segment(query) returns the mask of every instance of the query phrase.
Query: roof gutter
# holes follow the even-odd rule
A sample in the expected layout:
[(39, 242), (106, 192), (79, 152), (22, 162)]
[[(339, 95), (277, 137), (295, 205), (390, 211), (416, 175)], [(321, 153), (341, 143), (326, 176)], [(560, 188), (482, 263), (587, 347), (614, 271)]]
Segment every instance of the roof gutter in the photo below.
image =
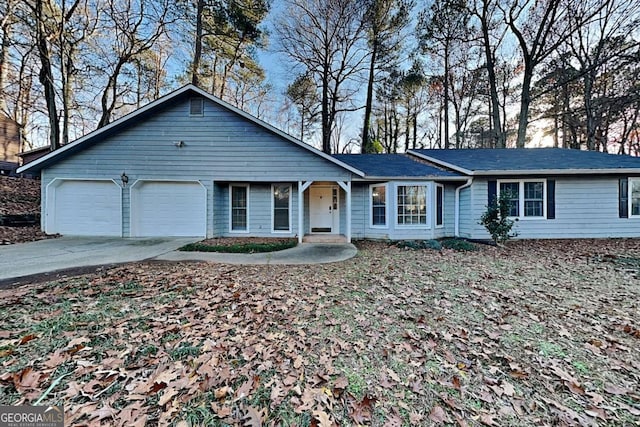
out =
[(471, 186), (473, 182), (473, 178), (468, 178), (465, 184), (456, 188), (455, 193), (454, 212), (454, 236), (459, 238), (460, 218), (460, 191)]

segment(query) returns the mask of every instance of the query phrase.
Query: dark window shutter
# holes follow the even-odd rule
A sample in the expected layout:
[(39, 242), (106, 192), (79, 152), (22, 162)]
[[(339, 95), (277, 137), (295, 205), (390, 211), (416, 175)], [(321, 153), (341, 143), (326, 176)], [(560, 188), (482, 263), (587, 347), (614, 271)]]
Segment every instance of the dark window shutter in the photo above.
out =
[(619, 218), (628, 218), (629, 215), (628, 210), (628, 178), (620, 178), (619, 183)]
[(497, 181), (493, 180), (489, 180), (491, 181), (488, 181), (488, 201), (487, 205), (490, 206), (496, 204), (497, 200)]
[(547, 180), (547, 219), (555, 219), (555, 184), (556, 184), (555, 180)]

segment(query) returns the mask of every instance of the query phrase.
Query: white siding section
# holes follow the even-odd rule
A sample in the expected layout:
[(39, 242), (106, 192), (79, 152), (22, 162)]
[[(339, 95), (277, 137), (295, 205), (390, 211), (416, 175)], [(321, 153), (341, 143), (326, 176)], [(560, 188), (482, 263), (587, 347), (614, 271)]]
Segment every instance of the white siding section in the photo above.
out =
[[(577, 238), (640, 237), (640, 218), (618, 218), (618, 177), (578, 177), (574, 178), (556, 177), (555, 202), (556, 219), (529, 219), (517, 221), (514, 227), (518, 239)], [(474, 197), (471, 211), (461, 206), (461, 213), (470, 227), (469, 237), (475, 239), (490, 239), (484, 227), (478, 224), (479, 218), (486, 209), (487, 201), (487, 180), (475, 180), (472, 189)]]

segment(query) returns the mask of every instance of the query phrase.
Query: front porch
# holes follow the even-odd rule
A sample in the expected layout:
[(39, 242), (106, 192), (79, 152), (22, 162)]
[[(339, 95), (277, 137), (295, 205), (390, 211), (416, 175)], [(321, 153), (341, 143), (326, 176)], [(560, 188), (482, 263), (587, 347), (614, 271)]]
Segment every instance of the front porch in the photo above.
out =
[(329, 243), (349, 243), (351, 239), (351, 214), (352, 206), (351, 181), (298, 181), (298, 242)]
[(337, 234), (308, 234), (302, 237), (302, 243), (349, 243), (349, 241), (345, 235)]

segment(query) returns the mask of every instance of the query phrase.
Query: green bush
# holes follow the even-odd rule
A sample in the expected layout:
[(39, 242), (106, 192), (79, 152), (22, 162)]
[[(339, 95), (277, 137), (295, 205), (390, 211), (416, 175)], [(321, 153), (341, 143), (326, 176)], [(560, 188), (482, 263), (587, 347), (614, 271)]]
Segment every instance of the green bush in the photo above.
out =
[(428, 249), (435, 250), (442, 250), (442, 245), (436, 240), (406, 240), (404, 241), (400, 241), (395, 245), (401, 248), (406, 248), (416, 250)]
[(478, 249), (476, 245), (466, 240), (457, 238), (450, 238), (448, 239), (444, 239), (440, 242), (443, 248), (451, 249), (462, 252), (475, 251)]
[(496, 244), (501, 245), (505, 243), (510, 238), (516, 236), (510, 232), (514, 224), (514, 221), (508, 218), (510, 210), (510, 206), (509, 201), (511, 197), (508, 192), (502, 192), (488, 207), (481, 217), (479, 224), (483, 225), (487, 230)]

